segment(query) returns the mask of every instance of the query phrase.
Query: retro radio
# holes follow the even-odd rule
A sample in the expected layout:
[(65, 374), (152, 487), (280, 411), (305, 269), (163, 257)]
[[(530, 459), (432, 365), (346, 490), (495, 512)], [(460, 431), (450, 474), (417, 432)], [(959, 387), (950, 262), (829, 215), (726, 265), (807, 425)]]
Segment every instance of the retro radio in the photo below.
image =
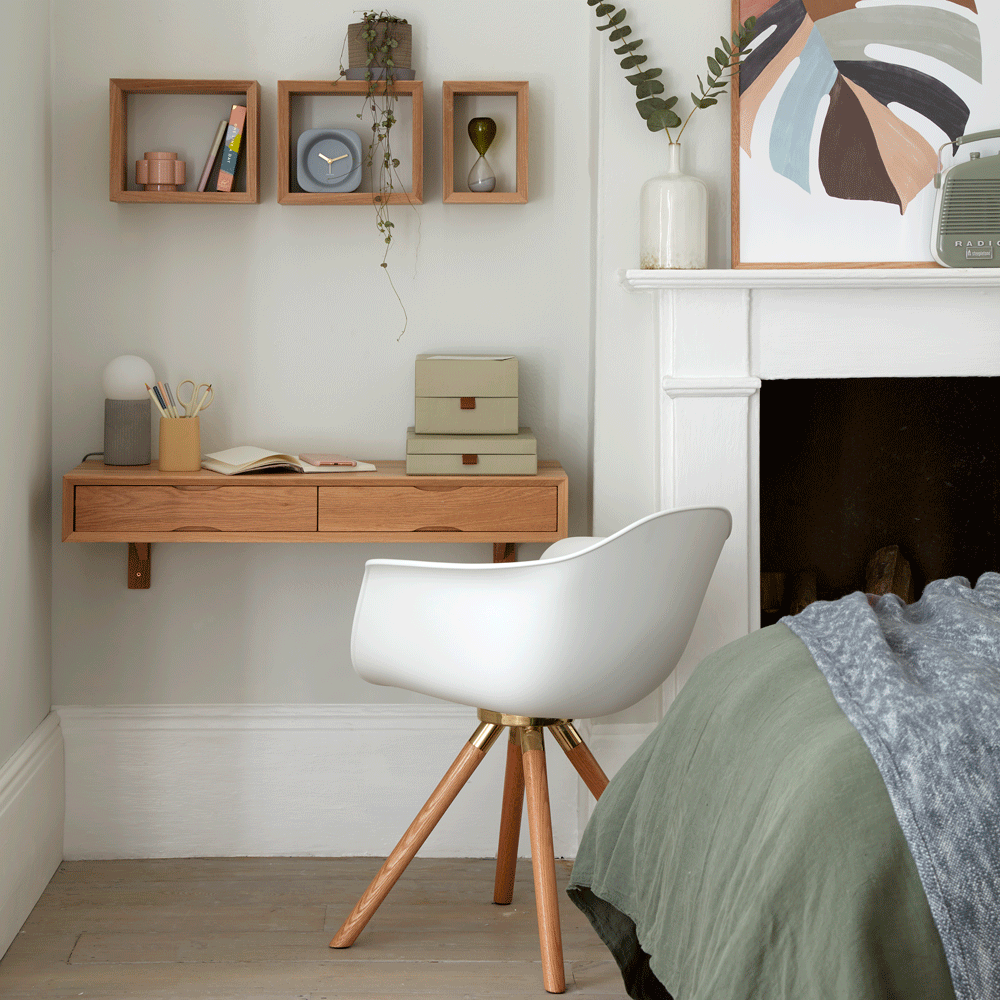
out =
[[(971, 152), (968, 160), (941, 170), (941, 153), (951, 142), (943, 144), (938, 153), (938, 171), (935, 175), (936, 197), (933, 220), (931, 254), (940, 265), (951, 267), (1000, 267), (1000, 155), (983, 156), (978, 152)], [(1000, 129), (968, 134), (954, 140), (955, 145), (1000, 137)]]

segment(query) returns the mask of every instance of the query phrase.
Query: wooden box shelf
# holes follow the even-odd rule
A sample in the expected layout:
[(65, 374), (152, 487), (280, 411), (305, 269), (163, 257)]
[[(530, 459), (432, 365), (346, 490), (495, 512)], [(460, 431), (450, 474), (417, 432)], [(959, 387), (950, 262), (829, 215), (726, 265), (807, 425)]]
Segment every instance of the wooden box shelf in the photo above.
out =
[[(455, 204), (522, 204), (528, 202), (528, 93), (529, 85), (527, 81), (443, 81), (442, 86), (443, 202)], [(516, 104), (516, 177), (514, 189), (509, 191), (476, 192), (455, 189), (455, 150), (456, 136), (455, 97), (481, 97), (514, 97)], [(460, 132), (459, 141), (466, 140), (464, 127)]]
[[(277, 201), (282, 204), (323, 205), (372, 205), (373, 195), (372, 191), (336, 192), (307, 192), (293, 189), (296, 135), (292, 135), (292, 102), (294, 98), (316, 97), (362, 98), (368, 91), (367, 81), (278, 81), (277, 117), (278, 121), (277, 147), (278, 175)], [(390, 92), (401, 98), (410, 97), (412, 105), (411, 154), (411, 190), (394, 192), (387, 198), (387, 204), (421, 204), (423, 200), (423, 81), (395, 81)], [(357, 109), (352, 102), (349, 108), (339, 119), (338, 125), (358, 130), (363, 123), (356, 118)], [(362, 132), (362, 149), (366, 153), (370, 138)]]
[[(110, 201), (131, 203), (211, 203), (250, 204), (259, 202), (260, 116), (260, 85), (254, 80), (134, 79), (110, 79)], [(186, 186), (192, 190), (165, 191), (128, 190), (129, 171), (134, 170), (134, 163), (129, 163), (127, 102), (129, 95), (231, 95), (242, 99), (247, 108), (247, 117), (239, 157), (244, 164), (245, 189), (226, 192), (196, 190), (204, 160), (189, 161)], [(204, 137), (199, 136), (197, 150), (207, 149), (212, 137), (210, 133), (212, 122), (207, 122)]]

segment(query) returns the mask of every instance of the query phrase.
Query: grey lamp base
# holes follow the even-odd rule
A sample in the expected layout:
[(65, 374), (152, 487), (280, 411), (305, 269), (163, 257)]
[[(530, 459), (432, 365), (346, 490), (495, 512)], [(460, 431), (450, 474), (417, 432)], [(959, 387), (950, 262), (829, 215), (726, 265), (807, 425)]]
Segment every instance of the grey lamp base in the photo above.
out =
[(112, 466), (138, 466), (151, 464), (151, 400), (121, 400), (105, 399), (104, 445), (104, 464)]

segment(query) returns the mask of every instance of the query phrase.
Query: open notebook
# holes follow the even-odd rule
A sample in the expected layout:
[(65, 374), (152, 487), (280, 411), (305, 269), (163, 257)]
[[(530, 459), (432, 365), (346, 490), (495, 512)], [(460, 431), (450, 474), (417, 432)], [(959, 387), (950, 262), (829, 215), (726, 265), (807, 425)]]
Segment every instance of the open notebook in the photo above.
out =
[(243, 445), (202, 456), (202, 467), (226, 475), (267, 471), (285, 471), (315, 473), (325, 473), (375, 471), (375, 465), (358, 461), (354, 466), (332, 465), (315, 466), (302, 461), (298, 456), (272, 452), (255, 446)]

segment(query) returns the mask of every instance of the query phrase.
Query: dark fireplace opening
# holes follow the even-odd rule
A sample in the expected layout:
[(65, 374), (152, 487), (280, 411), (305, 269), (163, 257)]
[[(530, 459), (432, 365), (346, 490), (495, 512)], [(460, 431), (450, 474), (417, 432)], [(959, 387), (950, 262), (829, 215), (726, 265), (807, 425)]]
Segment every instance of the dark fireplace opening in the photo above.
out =
[(795, 613), (812, 599), (830, 600), (865, 587), (879, 572), (898, 581), (910, 575), (912, 599), (917, 599), (926, 583), (942, 577), (965, 576), (973, 585), (984, 570), (1000, 570), (996, 529), (1000, 514), (1000, 378), (939, 377), (935, 378), (865, 378), (764, 381), (760, 391), (760, 493), (762, 625), (773, 624), (782, 614)]

